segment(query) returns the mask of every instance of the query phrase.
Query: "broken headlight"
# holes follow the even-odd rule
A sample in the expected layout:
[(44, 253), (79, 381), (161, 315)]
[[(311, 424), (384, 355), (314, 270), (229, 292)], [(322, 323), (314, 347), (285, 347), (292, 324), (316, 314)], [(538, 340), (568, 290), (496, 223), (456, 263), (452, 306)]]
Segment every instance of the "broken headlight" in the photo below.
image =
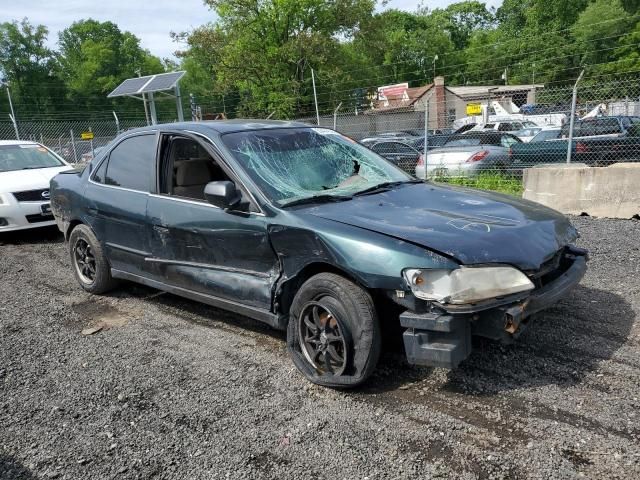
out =
[(407, 269), (403, 272), (404, 277), (416, 298), (454, 304), (466, 304), (534, 289), (532, 282), (520, 271), (512, 267), (504, 266), (494, 267), (462, 267), (453, 270)]

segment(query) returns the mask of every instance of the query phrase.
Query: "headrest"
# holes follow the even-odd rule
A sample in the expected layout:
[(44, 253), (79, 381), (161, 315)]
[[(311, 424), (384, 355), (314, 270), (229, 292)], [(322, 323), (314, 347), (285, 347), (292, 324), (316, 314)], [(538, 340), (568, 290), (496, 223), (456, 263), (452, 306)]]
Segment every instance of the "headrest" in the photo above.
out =
[(176, 177), (176, 186), (182, 187), (185, 186), (189, 186), (202, 185), (207, 183), (211, 180), (210, 160), (199, 160), (195, 161), (183, 161), (177, 164)]

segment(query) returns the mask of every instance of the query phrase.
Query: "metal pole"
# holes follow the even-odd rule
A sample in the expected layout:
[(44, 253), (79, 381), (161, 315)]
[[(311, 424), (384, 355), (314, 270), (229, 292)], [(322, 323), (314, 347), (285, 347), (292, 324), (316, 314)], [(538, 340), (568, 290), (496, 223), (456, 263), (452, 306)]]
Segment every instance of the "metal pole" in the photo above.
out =
[(320, 124), (320, 119), (318, 105), (317, 94), (316, 90), (315, 77), (313, 68), (311, 68), (312, 80), (313, 89), (315, 106), (316, 111), (317, 123), (318, 127)]
[[(90, 146), (92, 155), (92, 159), (95, 155), (94, 146), (93, 136), (90, 140)], [(92, 132), (92, 128), (90, 126), (88, 132)]]
[(11, 114), (10, 117), (12, 121), (14, 128), (17, 140), (20, 140), (19, 132), (18, 129), (17, 122), (13, 106), (12, 99), (10, 92), (10, 90), (8, 84), (6, 84), (7, 93), (10, 109)]
[(115, 133), (118, 134), (120, 133), (120, 125), (118, 117), (115, 111), (112, 111), (112, 113), (114, 117), (116, 125), (117, 132)]
[(582, 70), (577, 80), (574, 85), (572, 96), (571, 112), (568, 141), (567, 150), (566, 162), (567, 164), (571, 163), (572, 152), (573, 148), (573, 138), (574, 120), (576, 108), (577, 98), (577, 89), (578, 85), (584, 74), (584, 70)]
[(424, 130), (424, 154), (425, 176), (425, 180), (427, 180), (427, 169), (428, 165), (427, 161), (428, 143), (428, 134), (429, 112), (429, 101), (427, 98), (425, 101)]
[[(13, 129), (16, 133), (16, 140), (20, 140), (20, 134), (18, 131), (18, 122), (16, 122), (16, 117), (13, 112), (13, 105), (11, 102), (11, 95), (9, 95), (9, 107), (11, 108), (11, 112), (9, 115), (10, 120), (11, 118), (11, 123), (13, 123)], [(9, 94), (9, 87), (7, 87), (7, 94)]]
[(74, 156), (74, 163), (78, 163), (77, 153), (76, 146), (74, 138), (73, 128), (72, 130), (71, 128), (70, 133), (71, 141), (73, 154)]
[(153, 92), (148, 93), (149, 97), (149, 101), (151, 120), (152, 125), (156, 125), (158, 123), (157, 121), (157, 117), (155, 103)]
[(334, 111), (333, 117), (333, 129), (336, 130), (337, 130), (337, 113), (340, 108), (341, 108), (342, 102), (340, 102)]
[(184, 117), (183, 112), (181, 101), (181, 95), (180, 90), (179, 83), (176, 83), (175, 87), (176, 107), (177, 107), (178, 119), (179, 123), (184, 121)]
[(149, 113), (148, 104), (147, 98), (145, 93), (142, 93), (143, 104), (144, 104), (145, 117), (147, 125), (147, 126), (150, 125)]

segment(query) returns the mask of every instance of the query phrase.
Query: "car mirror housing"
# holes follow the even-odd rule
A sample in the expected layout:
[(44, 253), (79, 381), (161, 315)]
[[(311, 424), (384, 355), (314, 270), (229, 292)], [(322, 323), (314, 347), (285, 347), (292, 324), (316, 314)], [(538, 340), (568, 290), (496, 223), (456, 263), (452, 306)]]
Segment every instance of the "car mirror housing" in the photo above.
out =
[(242, 196), (232, 181), (212, 181), (205, 186), (204, 195), (209, 203), (215, 206), (226, 210), (239, 204)]

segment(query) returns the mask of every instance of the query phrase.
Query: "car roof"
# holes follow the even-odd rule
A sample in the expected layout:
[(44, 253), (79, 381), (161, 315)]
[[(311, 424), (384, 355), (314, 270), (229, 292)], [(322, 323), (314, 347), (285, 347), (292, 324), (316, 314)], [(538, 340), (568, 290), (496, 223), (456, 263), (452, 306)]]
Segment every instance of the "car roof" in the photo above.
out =
[(14, 140), (0, 140), (0, 145), (4, 146), (21, 145), (41, 145), (37, 143), (32, 141)]
[(131, 133), (148, 131), (160, 129), (190, 130), (203, 133), (212, 131), (221, 134), (233, 132), (283, 128), (309, 128), (318, 126), (292, 121), (271, 120), (255, 119), (235, 119), (231, 120), (213, 120), (194, 122), (196, 121), (183, 122), (165, 123), (128, 130), (126, 133)]

